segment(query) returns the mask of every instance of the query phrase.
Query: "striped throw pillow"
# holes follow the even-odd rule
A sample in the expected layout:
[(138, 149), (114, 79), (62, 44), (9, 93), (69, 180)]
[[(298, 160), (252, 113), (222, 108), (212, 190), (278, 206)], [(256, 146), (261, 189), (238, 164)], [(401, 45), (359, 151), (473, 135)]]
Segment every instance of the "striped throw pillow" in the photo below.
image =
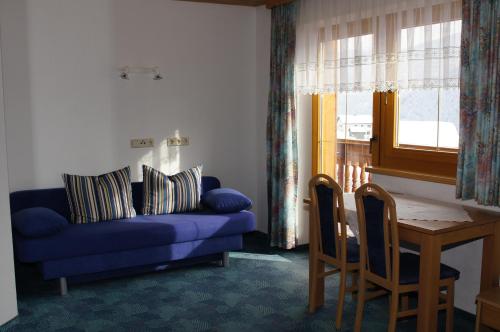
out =
[(100, 213), (100, 220), (109, 220), (129, 218), (135, 217), (136, 213), (133, 206), (131, 182), (130, 167), (127, 167), (120, 170), (98, 176), (99, 199)]
[(98, 222), (100, 218), (98, 200), (98, 188), (97, 177), (93, 176), (84, 176), (63, 174), (63, 178), (65, 185), (71, 213), (71, 221), (76, 224)]
[(202, 166), (198, 166), (171, 176), (168, 176), (163, 173), (143, 164), (143, 178), (144, 194), (143, 215), (177, 213), (192, 211), (199, 208), (201, 189)]
[(130, 167), (116, 171), (98, 176), (84, 176), (63, 174), (63, 178), (65, 185), (71, 213), (71, 222), (77, 224), (135, 217), (136, 213), (133, 207), (130, 173)]

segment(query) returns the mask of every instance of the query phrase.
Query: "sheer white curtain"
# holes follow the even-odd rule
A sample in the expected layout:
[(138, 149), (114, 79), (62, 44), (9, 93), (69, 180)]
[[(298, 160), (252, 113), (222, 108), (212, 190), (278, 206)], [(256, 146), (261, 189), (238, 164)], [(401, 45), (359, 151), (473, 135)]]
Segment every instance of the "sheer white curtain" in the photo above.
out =
[(295, 69), (296, 89), (302, 93), (319, 93), (345, 91), (387, 90), (411, 88), (459, 87), (461, 15), (461, 2), (449, 0), (301, 0), (298, 18)]

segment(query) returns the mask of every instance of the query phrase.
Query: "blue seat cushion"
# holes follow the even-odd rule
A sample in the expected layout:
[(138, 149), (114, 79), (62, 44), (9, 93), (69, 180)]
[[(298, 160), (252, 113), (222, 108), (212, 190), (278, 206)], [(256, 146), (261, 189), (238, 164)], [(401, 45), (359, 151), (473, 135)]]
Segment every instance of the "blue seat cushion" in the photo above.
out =
[[(410, 253), (400, 253), (400, 284), (415, 284), (419, 282), (420, 256)], [(444, 279), (453, 278), (458, 281), (461, 273), (457, 270), (444, 264), (440, 264), (440, 279)]]
[(253, 213), (246, 211), (236, 213), (226, 214), (215, 214), (211, 212), (204, 212), (147, 216), (140, 215), (135, 218), (85, 224), (71, 224), (59, 233), (43, 238), (31, 239), (16, 233), (15, 245), (17, 258), (23, 262), (33, 262), (66, 258), (87, 255), (100, 254), (149, 247), (162, 246), (171, 244), (239, 234), (255, 230), (255, 217)]
[[(346, 245), (347, 249), (347, 262), (350, 263), (358, 263), (360, 260), (360, 253), (359, 246), (355, 237), (349, 237), (348, 236)], [(325, 247), (323, 250), (325, 254), (334, 258), (336, 258), (335, 255), (335, 248), (334, 248), (330, 250), (325, 250)]]
[(252, 206), (252, 201), (247, 197), (243, 194), (236, 190), (229, 188), (218, 188), (209, 191), (202, 196), (201, 201), (203, 205), (218, 213), (227, 213), (238, 212), (244, 210), (249, 210)]
[(348, 237), (347, 240), (347, 262), (350, 263), (358, 263), (360, 260), (360, 253), (359, 246), (355, 237)]

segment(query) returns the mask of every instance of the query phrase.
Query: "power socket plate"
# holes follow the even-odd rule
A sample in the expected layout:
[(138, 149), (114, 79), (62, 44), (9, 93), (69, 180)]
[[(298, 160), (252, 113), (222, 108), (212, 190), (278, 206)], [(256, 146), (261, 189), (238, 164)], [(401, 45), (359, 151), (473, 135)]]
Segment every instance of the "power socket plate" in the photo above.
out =
[(149, 148), (154, 146), (154, 140), (151, 138), (142, 138), (138, 139), (131, 139), (130, 144), (131, 148)]
[(189, 137), (169, 137), (171, 138), (167, 138), (167, 145), (170, 146), (184, 146), (189, 145)]

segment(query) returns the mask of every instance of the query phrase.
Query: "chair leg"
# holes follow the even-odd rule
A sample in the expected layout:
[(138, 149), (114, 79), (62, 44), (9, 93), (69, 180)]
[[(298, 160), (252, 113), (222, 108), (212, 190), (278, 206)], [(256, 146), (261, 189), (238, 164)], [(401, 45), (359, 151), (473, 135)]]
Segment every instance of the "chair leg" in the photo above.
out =
[(319, 261), (316, 257), (310, 263), (310, 268), (312, 269), (311, 284), (309, 298), (309, 311), (310, 313), (314, 313), (316, 309), (317, 298), (318, 282), (318, 265)]
[(399, 303), (399, 295), (397, 291), (398, 290), (393, 290), (390, 299), (390, 307), (389, 324), (388, 331), (391, 332), (395, 332), (396, 330), (396, 326), (398, 313)]
[(447, 288), (447, 300), (446, 319), (446, 332), (452, 332), (453, 330), (454, 316), (454, 281), (455, 280), (451, 281)]
[(348, 269), (344, 266), (341, 268), (340, 277), (339, 293), (337, 309), (336, 324), (336, 328), (339, 329), (341, 328), (343, 312), (344, 303), (346, 287), (346, 279), (347, 275), (346, 269)]
[(479, 332), (480, 331), (481, 321), (481, 301), (477, 301), (476, 317), (475, 328), (475, 332)]
[(60, 279), (59, 277), (60, 290), (61, 296), (66, 296), (68, 293), (67, 281), (65, 277), (61, 277)]
[(366, 281), (363, 274), (361, 274), (359, 279), (358, 282), (358, 290), (357, 301), (358, 299), (356, 310), (356, 314), (354, 331), (359, 332), (361, 331), (361, 327), (363, 318), (364, 305), (366, 293)]
[(351, 293), (351, 299), (354, 300), (356, 299), (356, 296), (357, 290), (355, 290), (358, 286), (359, 273), (357, 272), (352, 272), (351, 275), (351, 288), (354, 289)]
[(409, 295), (406, 293), (401, 296), (401, 307), (402, 311), (407, 311), (409, 308)]
[(229, 267), (229, 252), (224, 252), (223, 251), (222, 256), (221, 260), (218, 263), (219, 266), (222, 267)]

